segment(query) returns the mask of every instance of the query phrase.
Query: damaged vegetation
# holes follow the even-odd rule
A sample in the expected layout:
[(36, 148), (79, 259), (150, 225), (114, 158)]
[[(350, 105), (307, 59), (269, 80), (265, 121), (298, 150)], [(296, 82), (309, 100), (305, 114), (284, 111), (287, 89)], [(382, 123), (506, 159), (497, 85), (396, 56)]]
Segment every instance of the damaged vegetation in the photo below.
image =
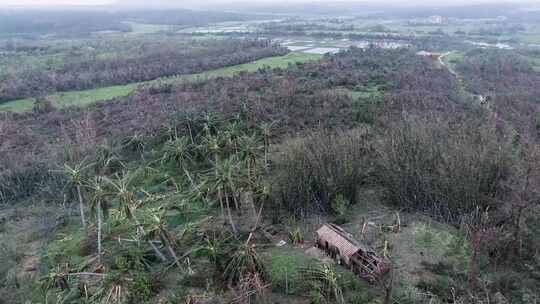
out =
[[(128, 96), (84, 108), (49, 109), (21, 114), (4, 112), (0, 119), (0, 199), (5, 207), (2, 213), (2, 258), (4, 270), (0, 278), (0, 298), (6, 303), (31, 302), (44, 303), (369, 303), (492, 303), (503, 299), (511, 303), (534, 303), (538, 294), (539, 257), (538, 192), (540, 179), (538, 135), (528, 109), (539, 106), (520, 94), (521, 112), (505, 113), (506, 97), (493, 93), (493, 108), (481, 107), (458, 94), (460, 83), (455, 77), (428, 58), (423, 58), (406, 49), (353, 48), (314, 62), (292, 64), (287, 68), (262, 68), (257, 71), (195, 82), (158, 84), (140, 88)], [(389, 268), (369, 280), (363, 280), (329, 251), (316, 248), (315, 232), (327, 222), (339, 223), (368, 253), (381, 259)], [(491, 66), (502, 75), (516, 75), (510, 82), (529, 87), (532, 82), (522, 82), (532, 70), (506, 65), (504, 56), (495, 52), (488, 56), (502, 56)], [(481, 91), (493, 80), (471, 69), (458, 68)], [(465, 59), (481, 65), (471, 53)], [(225, 42), (230, 48), (242, 48), (233, 42)], [(247, 42), (261, 48), (263, 42)]]

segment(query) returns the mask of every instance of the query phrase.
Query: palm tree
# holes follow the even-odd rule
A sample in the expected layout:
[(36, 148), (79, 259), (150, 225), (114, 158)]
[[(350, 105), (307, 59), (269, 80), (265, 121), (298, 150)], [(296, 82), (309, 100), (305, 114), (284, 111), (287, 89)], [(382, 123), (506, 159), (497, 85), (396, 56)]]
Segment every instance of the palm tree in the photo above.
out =
[[(203, 153), (209, 156), (213, 157), (214, 172), (214, 176), (208, 176), (210, 180), (216, 180), (218, 173), (217, 164), (219, 164), (219, 155), (222, 149), (221, 144), (217, 136), (214, 136), (209, 133), (203, 137), (201, 145), (199, 146)], [(218, 195), (220, 206), (224, 221), (225, 223), (225, 214), (222, 196), (221, 189), (217, 187), (218, 191)]]
[(253, 174), (255, 170), (255, 165), (258, 157), (260, 153), (264, 151), (264, 145), (260, 141), (258, 137), (254, 134), (250, 136), (244, 136), (240, 137), (238, 141), (239, 145), (239, 153), (241, 158), (246, 164), (246, 168), (248, 181), (251, 185), (253, 182)]
[(237, 121), (233, 121), (233, 122), (228, 124), (225, 128), (223, 135), (226, 141), (228, 146), (233, 153), (237, 153), (238, 152), (239, 140), (242, 136), (243, 134), (242, 127), (241, 123)]
[(201, 117), (193, 112), (182, 112), (179, 121), (185, 121), (188, 131), (191, 142), (191, 144), (195, 144), (194, 132), (193, 129), (199, 122), (199, 118)]
[(268, 156), (270, 143), (270, 139), (272, 130), (277, 122), (278, 121), (273, 121), (275, 122), (267, 123), (263, 123), (260, 125), (260, 129), (264, 139), (264, 161), (265, 167), (267, 170), (268, 166)]
[(206, 235), (204, 245), (198, 249), (198, 254), (207, 257), (211, 263), (215, 266), (218, 272), (222, 271), (226, 256), (227, 256), (226, 251), (226, 243), (230, 240), (231, 236), (222, 234), (218, 235), (214, 234), (210, 237)]
[(87, 188), (91, 190), (90, 195), (90, 199), (91, 209), (95, 211), (96, 215), (97, 223), (97, 230), (98, 260), (100, 264), (103, 251), (102, 250), (102, 230), (103, 216), (103, 212), (106, 206), (104, 205), (106, 199), (109, 194), (106, 188), (106, 184), (104, 178), (100, 176), (96, 176), (87, 184)]
[[(136, 208), (140, 205), (140, 202), (137, 200), (136, 195), (131, 186), (131, 182), (133, 178), (133, 174), (125, 173), (121, 176), (117, 174), (115, 179), (106, 179), (111, 186), (114, 190), (114, 194), (120, 204), (120, 207), (127, 219), (134, 221), (141, 236), (143, 237), (147, 236), (143, 226), (138, 219), (135, 213)], [(162, 261), (166, 261), (166, 258), (152, 241), (148, 242), (156, 254)]]
[(131, 150), (132, 152), (136, 152), (140, 153), (141, 156), (144, 160), (144, 152), (146, 144), (146, 142), (143, 136), (144, 135), (138, 134), (140, 133), (136, 133), (132, 136), (130, 136), (124, 139), (122, 147), (125, 149)]
[(256, 274), (262, 277), (266, 277), (266, 269), (256, 250), (256, 246), (248, 243), (240, 243), (234, 252), (227, 264), (224, 271), (224, 276), (230, 285), (237, 285), (242, 279), (246, 278), (250, 275), (254, 275)]
[(79, 204), (79, 208), (81, 219), (83, 229), (86, 229), (87, 225), (85, 214), (83, 197), (81, 187), (83, 185), (85, 176), (85, 171), (93, 165), (91, 164), (85, 164), (84, 160), (77, 164), (72, 167), (65, 163), (62, 172), (68, 179), (69, 184), (71, 187), (75, 187), (78, 196)]
[(160, 207), (149, 210), (150, 218), (150, 225), (148, 230), (147, 235), (151, 240), (156, 238), (161, 240), (162, 244), (166, 247), (169, 253), (174, 260), (175, 264), (180, 268), (181, 266), (178, 258), (174, 250), (172, 245), (173, 241), (167, 229), (167, 223), (165, 219), (166, 210)]
[(204, 116), (203, 121), (204, 119), (204, 130), (207, 136), (208, 135), (209, 135), (217, 133), (218, 126), (220, 123), (220, 119), (218, 115), (212, 112), (207, 112)]
[(238, 205), (235, 193), (236, 193), (236, 182), (237, 173), (238, 165), (231, 159), (229, 158), (214, 164), (214, 172), (209, 177), (213, 186), (217, 191), (217, 195), (221, 206), (224, 218), (225, 218), (223, 210), (224, 201), (225, 201), (225, 205), (228, 215), (229, 222), (234, 233), (236, 236), (237, 232), (236, 227), (234, 223), (230, 209), (230, 197), (232, 196), (238, 209)]
[(165, 144), (164, 150), (165, 152), (162, 159), (164, 161), (174, 161), (176, 165), (183, 168), (187, 162), (192, 160), (193, 154), (192, 156), (191, 145), (190, 140), (186, 137), (176, 137)]
[(220, 153), (222, 152), (223, 147), (222, 140), (217, 136), (210, 134), (206, 134), (202, 139), (201, 144), (199, 147), (203, 152), (205, 154), (208, 156), (212, 156), (214, 160), (214, 162), (218, 162)]
[(115, 149), (112, 145), (106, 144), (102, 144), (97, 147), (96, 152), (95, 170), (96, 174), (101, 175), (107, 175), (120, 169), (125, 168), (124, 164), (121, 161), (120, 157), (115, 153)]
[(344, 303), (341, 279), (334, 266), (324, 263), (300, 269), (300, 273), (302, 274), (302, 278), (307, 282), (313, 285), (313, 287), (320, 292), (323, 297), (331, 303)]

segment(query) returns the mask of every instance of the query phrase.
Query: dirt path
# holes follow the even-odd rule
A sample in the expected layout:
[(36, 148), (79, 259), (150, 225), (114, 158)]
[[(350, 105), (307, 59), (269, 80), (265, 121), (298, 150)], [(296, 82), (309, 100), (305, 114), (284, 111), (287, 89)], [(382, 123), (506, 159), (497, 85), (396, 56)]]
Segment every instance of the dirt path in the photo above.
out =
[(451, 51), (442, 54), (438, 59), (439, 64), (446, 69), (457, 79), (460, 86), (463, 90), (463, 92), (470, 96), (474, 101), (478, 102), (481, 106), (491, 112), (491, 107), (486, 97), (486, 96), (479, 94), (475, 94), (467, 90), (465, 86), (465, 79), (456, 72), (444, 59), (456, 51)]
[(439, 56), (438, 60), (441, 66), (445, 67), (449, 72), (459, 80), (461, 80), (461, 79), (455, 70), (447, 64), (446, 63), (444, 60), (444, 58), (448, 56), (453, 53), (454, 53), (454, 51), (450, 51), (445, 53), (440, 56)]

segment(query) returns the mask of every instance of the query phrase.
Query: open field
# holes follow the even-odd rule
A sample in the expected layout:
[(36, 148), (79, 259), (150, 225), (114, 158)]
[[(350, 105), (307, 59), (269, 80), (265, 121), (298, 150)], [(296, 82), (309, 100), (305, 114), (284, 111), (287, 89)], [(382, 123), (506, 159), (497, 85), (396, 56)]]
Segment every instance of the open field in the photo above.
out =
[(173, 30), (174, 27), (169, 25), (153, 24), (149, 24), (133, 22), (126, 22), (131, 28), (131, 34), (151, 34), (168, 31)]
[[(305, 62), (322, 58), (322, 56), (317, 54), (291, 53), (287, 55), (268, 58), (263, 59), (250, 63), (217, 69), (201, 73), (181, 76), (158, 79), (154, 81), (164, 81), (174, 83), (186, 81), (196, 81), (218, 77), (229, 77), (240, 72), (252, 72), (264, 67), (273, 68), (285, 68), (290, 64)], [(89, 90), (65, 92), (54, 94), (47, 97), (52, 102), (54, 106), (61, 108), (71, 106), (86, 106), (98, 102), (126, 96), (136, 90), (139, 85), (151, 83), (153, 81), (125, 85), (115, 86)], [(28, 98), (0, 104), (0, 111), (4, 111), (23, 112), (32, 110), (34, 99)]]

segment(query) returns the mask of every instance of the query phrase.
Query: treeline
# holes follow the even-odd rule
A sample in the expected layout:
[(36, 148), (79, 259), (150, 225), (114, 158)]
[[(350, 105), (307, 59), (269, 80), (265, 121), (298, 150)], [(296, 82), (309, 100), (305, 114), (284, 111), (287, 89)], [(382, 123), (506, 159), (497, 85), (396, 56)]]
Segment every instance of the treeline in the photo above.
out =
[(464, 56), (464, 60), (458, 64), (457, 69), (466, 76), (469, 87), (473, 92), (478, 94), (485, 93), (502, 93), (507, 94), (513, 91), (522, 91), (529, 92), (529, 88), (534, 90), (540, 78), (540, 74), (535, 72), (530, 61), (516, 52), (493, 49), (477, 49), (469, 52)]
[(0, 12), (0, 35), (4, 36), (25, 35), (41, 35), (53, 33), (55, 34), (70, 35), (88, 34), (94, 32), (109, 30), (126, 32), (130, 30), (130, 26), (113, 17), (113, 14), (106, 12), (94, 12), (74, 11), (70, 12), (54, 11), (40, 11), (24, 10), (26, 11), (5, 12)]
[(485, 49), (472, 51), (465, 54), (464, 59), (457, 67), (459, 73), (463, 75), (470, 91), (483, 96), (485, 105), (493, 115), (492, 119), (497, 122), (498, 128), (510, 127), (517, 131), (514, 135), (517, 139), (524, 138), (534, 141), (538, 140), (540, 129), (540, 86), (540, 73), (534, 70), (530, 57), (534, 57), (536, 53), (523, 51), (517, 52)]
[(47, 34), (68, 37), (86, 35), (101, 31), (118, 31), (127, 32), (131, 31), (131, 27), (126, 21), (150, 24), (163, 24), (185, 26), (198, 26), (217, 22), (240, 21), (250, 17), (246, 15), (222, 12), (206, 12), (176, 9), (172, 10), (119, 10), (113, 11), (105, 9), (101, 10), (97, 9), (92, 11), (74, 10), (40, 10), (0, 11), (0, 36), (12, 36), (27, 35), (36, 36)]
[(114, 55), (102, 58), (97, 57), (83, 58), (78, 59), (77, 54), (70, 55), (58, 68), (51, 70), (23, 70), (4, 77), (5, 78), (0, 84), (0, 101), (6, 101), (23, 98), (39, 96), (46, 93), (89, 89), (106, 86), (126, 84), (151, 80), (161, 77), (197, 73), (212, 69), (244, 63), (272, 56), (283, 55), (287, 53), (286, 49), (273, 44), (266, 40), (225, 40), (210, 42), (183, 44), (184, 48), (179, 47), (177, 43), (169, 43), (165, 41), (141, 44), (137, 49), (131, 49), (136, 55), (128, 53), (126, 57)]

